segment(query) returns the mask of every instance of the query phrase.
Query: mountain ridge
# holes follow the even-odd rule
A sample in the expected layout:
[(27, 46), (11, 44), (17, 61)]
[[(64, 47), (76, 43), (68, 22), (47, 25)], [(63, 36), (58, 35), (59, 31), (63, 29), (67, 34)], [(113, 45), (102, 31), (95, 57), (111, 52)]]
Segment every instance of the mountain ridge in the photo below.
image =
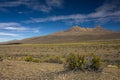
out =
[(97, 26), (93, 28), (86, 28), (78, 26), (73, 26), (73, 27), (65, 31), (68, 32), (74, 31), (77, 32), (112, 32), (109, 30), (107, 30), (101, 27), (102, 26)]
[[(84, 28), (84, 27), (80, 27), (80, 26), (73, 26), (71, 28), (64, 31), (57, 32), (49, 35), (65, 35), (65, 34), (72, 35), (75, 34), (76, 35), (76, 34), (107, 34), (107, 33), (112, 33), (113, 31), (102, 28), (101, 26), (97, 26), (93, 28)], [(75, 34), (76, 33), (76, 34)]]
[(27, 38), (20, 40), (6, 42), (3, 44), (14, 44), (12, 43), (17, 44), (34, 44), (32, 43), (38, 44), (53, 43), (60, 43), (75, 42), (85, 41), (104, 40), (119, 39), (120, 39), (120, 32), (114, 32), (110, 30), (105, 29), (100, 26), (97, 26), (93, 28), (86, 28), (78, 26), (74, 26), (69, 29), (64, 31), (62, 31), (58, 32), (44, 36), (39, 36), (35, 37)]

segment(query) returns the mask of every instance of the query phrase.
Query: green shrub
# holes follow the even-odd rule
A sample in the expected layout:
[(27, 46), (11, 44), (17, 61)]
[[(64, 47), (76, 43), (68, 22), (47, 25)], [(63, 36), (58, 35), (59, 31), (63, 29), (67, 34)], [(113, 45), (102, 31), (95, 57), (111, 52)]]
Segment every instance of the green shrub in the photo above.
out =
[(31, 56), (26, 56), (25, 59), (25, 61), (29, 62), (33, 61), (33, 57)]
[(57, 63), (62, 64), (64, 61), (64, 59), (59, 56), (51, 56), (53, 57), (49, 57), (44, 61), (46, 62), (53, 63)]
[(39, 62), (41, 61), (38, 59), (33, 59), (32, 62), (40, 63)]
[(100, 70), (102, 63), (101, 58), (98, 56), (93, 54), (89, 57), (91, 57), (91, 62), (90, 69), (94, 70), (95, 71)]
[(67, 58), (66, 59), (65, 68), (69, 69), (70, 70), (80, 70), (84, 71), (87, 70), (96, 71), (100, 70), (101, 66), (101, 60), (99, 56), (93, 54), (87, 55), (73, 54), (69, 54)]

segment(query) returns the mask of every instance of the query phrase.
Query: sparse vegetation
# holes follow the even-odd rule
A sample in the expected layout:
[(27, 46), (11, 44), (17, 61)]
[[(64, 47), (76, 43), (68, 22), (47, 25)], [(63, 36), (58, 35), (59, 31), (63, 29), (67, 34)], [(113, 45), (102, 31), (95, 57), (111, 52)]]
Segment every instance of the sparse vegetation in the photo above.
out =
[(52, 63), (57, 63), (61, 64), (65, 62), (65, 58), (60, 57), (62, 56), (56, 55), (47, 55), (49, 54), (42, 56), (44, 55), (42, 55), (38, 57), (32, 56), (26, 56), (24, 59), (25, 61), (30, 62), (37, 62), (35, 63), (43, 62), (41, 63), (45, 62)]
[(45, 62), (54, 63), (60, 63), (60, 64), (64, 63), (64, 58), (63, 58), (60, 56), (50, 56), (52, 57), (48, 57), (45, 61)]
[(39, 63), (41, 61), (38, 59), (33, 59), (32, 62)]
[[(0, 54), (2, 58), (4, 60), (0, 62), (0, 79), (6, 80), (4, 79), (13, 80), (18, 80), (16, 79), (23, 80), (85, 80), (89, 78), (89, 80), (118, 80), (120, 79), (119, 74), (120, 76), (120, 52), (119, 54), (120, 48), (120, 41), (118, 40), (114, 41), (104, 41), (88, 42), (72, 43), (52, 44), (29, 44), (9, 45), (1, 45), (0, 48)], [(76, 61), (72, 61), (76, 64), (75, 65), (71, 67), (70, 65), (68, 68), (68, 62), (70, 58), (74, 58), (73, 57), (78, 57), (76, 58), (72, 59)], [(105, 62), (105, 66), (103, 66), (101, 65), (101, 61)], [(101, 70), (103, 68), (102, 72), (100, 73), (95, 73)], [(69, 71), (65, 70), (64, 65), (65, 64), (66, 69), (70, 70)], [(93, 54), (88, 54), (90, 53), (95, 53)], [(71, 56), (69, 55), (75, 55), (73, 56), (69, 57)], [(74, 54), (69, 54), (69, 53), (73, 53)], [(80, 61), (76, 63), (75, 62), (77, 61)], [(87, 59), (88, 57), (89, 59), (89, 60)]]
[(93, 54), (87, 55), (83, 54), (85, 55), (77, 54), (70, 54), (67, 58), (66, 63), (67, 64), (65, 64), (67, 69), (72, 70), (80, 70), (84, 71), (87, 70), (96, 71), (100, 70), (102, 61), (101, 60), (99, 56), (98, 58), (98, 56)]
[(25, 61), (29, 62), (33, 61), (33, 57), (31, 56), (26, 56), (25, 59)]
[(90, 63), (90, 67), (89, 65), (88, 68), (91, 67), (89, 68), (95, 71), (101, 70), (102, 62), (101, 58), (99, 56), (92, 54), (88, 57), (91, 57), (91, 59), (87, 61), (90, 61), (91, 65)]

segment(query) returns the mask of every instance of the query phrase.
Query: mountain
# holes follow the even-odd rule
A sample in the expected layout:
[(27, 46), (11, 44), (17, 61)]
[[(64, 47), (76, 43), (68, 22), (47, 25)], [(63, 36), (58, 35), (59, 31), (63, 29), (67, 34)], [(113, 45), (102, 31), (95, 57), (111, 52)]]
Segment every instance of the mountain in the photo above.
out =
[(85, 28), (78, 26), (73, 26), (73, 27), (67, 30), (59, 32), (52, 34), (50, 35), (76, 35), (74, 36), (79, 35), (86, 35), (84, 34), (91, 35), (89, 34), (94, 35), (100, 34), (98, 35), (103, 34), (114, 33), (112, 31), (105, 29), (99, 26), (97, 26), (93, 28)]
[(8, 42), (5, 42), (5, 44), (30, 44), (34, 43), (37, 44), (52, 43), (68, 43), (73, 42), (88, 41), (103, 40), (107, 40), (120, 39), (120, 32), (114, 32), (103, 28), (99, 26), (97, 26), (93, 28), (85, 28), (78, 26), (73, 26), (73, 27), (67, 30), (58, 32), (45, 36), (40, 36), (36, 37), (28, 38), (22, 40), (18, 40), (17, 42), (17, 40)]
[(84, 28), (77, 26), (73, 26), (73, 27), (65, 31), (68, 32), (112, 32), (109, 30), (107, 30), (99, 26), (97, 26), (94, 28)]

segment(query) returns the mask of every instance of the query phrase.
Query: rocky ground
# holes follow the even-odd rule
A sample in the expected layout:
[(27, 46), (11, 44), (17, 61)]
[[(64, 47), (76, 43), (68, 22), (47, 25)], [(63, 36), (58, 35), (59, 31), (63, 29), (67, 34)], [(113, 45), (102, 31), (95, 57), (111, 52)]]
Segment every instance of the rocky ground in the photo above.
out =
[(116, 67), (113, 67), (109, 66), (104, 68), (102, 72), (89, 72), (85, 71), (87, 72), (77, 71), (66, 71), (63, 66), (64, 66), (63, 64), (51, 63), (37, 63), (21, 61), (13, 61), (5, 60), (1, 62), (0, 63), (0, 80), (120, 80), (120, 69)]

